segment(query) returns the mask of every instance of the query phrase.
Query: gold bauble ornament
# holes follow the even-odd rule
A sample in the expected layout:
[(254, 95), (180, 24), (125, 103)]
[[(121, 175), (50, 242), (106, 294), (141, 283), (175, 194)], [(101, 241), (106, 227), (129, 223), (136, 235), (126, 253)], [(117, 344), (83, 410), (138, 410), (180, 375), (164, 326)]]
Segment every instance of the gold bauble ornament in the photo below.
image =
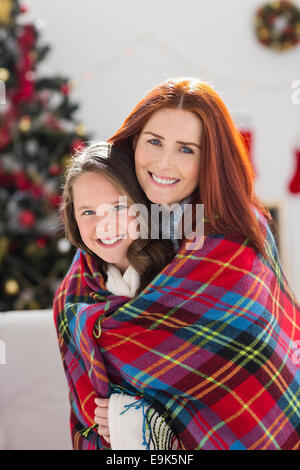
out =
[(279, 9), (281, 5), (280, 6), (281, 2), (279, 0), (278, 1), (274, 1), (272, 4), (272, 8), (275, 10)]
[(258, 32), (259, 38), (263, 40), (267, 39), (269, 37), (269, 33), (267, 29), (265, 28), (261, 28)]
[(8, 251), (9, 246), (9, 242), (8, 238), (4, 237), (1, 237), (0, 240), (0, 263)]
[(41, 307), (41, 306), (37, 301), (33, 300), (31, 301), (27, 304), (27, 305), (29, 309), (33, 310), (40, 309)]
[(12, 22), (12, 17), (13, 1), (11, 0), (0, 0), (0, 23), (4, 24), (5, 25), (10, 25)]
[(64, 168), (66, 169), (70, 164), (72, 160), (72, 156), (69, 154), (67, 154), (63, 156), (61, 161)]
[(32, 169), (31, 168), (29, 172), (27, 172), (31, 175), (30, 176), (31, 179), (34, 183), (39, 184), (43, 183), (43, 179), (41, 175), (34, 170)]
[(9, 296), (13, 296), (17, 294), (18, 293), (20, 288), (18, 282), (14, 279), (10, 279), (5, 282), (4, 289), (5, 293)]
[(19, 124), (19, 129), (23, 132), (28, 132), (31, 128), (31, 120), (30, 116), (23, 116), (20, 121)]
[(8, 69), (4, 68), (0, 68), (0, 80), (4, 82), (5, 82), (9, 79), (10, 75), (10, 73)]
[(70, 90), (76, 88), (77, 84), (77, 83), (75, 79), (72, 79), (68, 81), (68, 86)]
[(77, 134), (80, 136), (84, 136), (86, 133), (86, 129), (84, 125), (82, 124), (78, 124), (75, 129)]
[(287, 41), (283, 43), (281, 49), (284, 51), (290, 49), (292, 45), (290, 42)]
[(36, 61), (38, 57), (38, 55), (36, 51), (30, 51), (29, 54), (29, 56), (32, 61)]
[(26, 246), (25, 251), (26, 256), (33, 257), (34, 257), (38, 254), (39, 250), (39, 249), (35, 243), (31, 243)]

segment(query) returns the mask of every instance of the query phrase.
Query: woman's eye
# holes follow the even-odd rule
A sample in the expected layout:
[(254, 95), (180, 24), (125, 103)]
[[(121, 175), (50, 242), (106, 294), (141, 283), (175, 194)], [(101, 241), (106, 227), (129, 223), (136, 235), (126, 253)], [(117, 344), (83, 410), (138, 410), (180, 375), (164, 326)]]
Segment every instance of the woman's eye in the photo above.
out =
[(188, 147), (185, 146), (180, 149), (184, 152), (182, 153), (186, 153), (189, 154), (194, 153), (192, 149)]
[(160, 145), (160, 140), (156, 139), (149, 139), (151, 140), (147, 141), (153, 145), (158, 146), (156, 145)]

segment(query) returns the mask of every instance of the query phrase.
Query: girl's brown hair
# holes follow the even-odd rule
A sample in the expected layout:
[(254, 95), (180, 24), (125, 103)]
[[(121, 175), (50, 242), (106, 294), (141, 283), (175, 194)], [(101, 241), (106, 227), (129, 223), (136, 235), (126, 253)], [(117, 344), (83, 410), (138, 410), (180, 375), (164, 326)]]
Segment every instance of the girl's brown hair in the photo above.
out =
[(195, 114), (201, 119), (203, 127), (201, 146), (200, 175), (198, 190), (193, 194), (193, 202), (204, 204), (205, 216), (205, 234), (236, 232), (247, 237), (257, 251), (268, 259), (264, 244), (264, 237), (260, 230), (254, 211), (253, 206), (260, 210), (269, 222), (272, 218), (269, 211), (254, 193), (254, 172), (241, 136), (220, 96), (209, 85), (195, 78), (172, 78), (163, 82), (144, 96), (125, 120), (121, 127), (108, 141), (128, 151), (134, 150), (134, 142), (153, 113), (163, 108), (174, 108), (187, 110)]
[[(106, 281), (107, 263), (90, 250), (83, 242), (78, 227), (75, 217), (73, 201), (73, 184), (76, 178), (86, 172), (96, 172), (104, 174), (121, 193), (126, 196), (129, 204), (143, 204), (150, 213), (150, 203), (140, 187), (135, 174), (133, 155), (129, 154), (115, 145), (103, 142), (90, 145), (75, 155), (65, 173), (62, 203), (60, 208), (66, 235), (74, 246), (82, 249), (97, 259), (99, 263), (99, 267)], [(140, 275), (140, 286), (137, 293), (141, 292), (158, 273), (165, 267), (176, 253), (170, 240), (161, 240), (148, 238), (135, 239), (128, 248), (127, 257), (129, 262)], [(141, 233), (151, 233), (151, 217), (145, 218), (140, 212), (139, 219)]]

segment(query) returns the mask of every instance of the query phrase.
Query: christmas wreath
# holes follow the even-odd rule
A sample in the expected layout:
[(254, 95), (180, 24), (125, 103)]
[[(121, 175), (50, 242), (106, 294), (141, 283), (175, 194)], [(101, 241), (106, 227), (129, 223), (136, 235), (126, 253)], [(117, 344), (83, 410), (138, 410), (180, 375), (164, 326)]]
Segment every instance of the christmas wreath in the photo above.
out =
[(256, 35), (260, 43), (279, 52), (285, 51), (297, 45), (300, 41), (300, 9), (290, 1), (284, 0), (282, 1), (274, 1), (266, 4), (259, 9), (256, 13), (255, 21), (256, 31)]

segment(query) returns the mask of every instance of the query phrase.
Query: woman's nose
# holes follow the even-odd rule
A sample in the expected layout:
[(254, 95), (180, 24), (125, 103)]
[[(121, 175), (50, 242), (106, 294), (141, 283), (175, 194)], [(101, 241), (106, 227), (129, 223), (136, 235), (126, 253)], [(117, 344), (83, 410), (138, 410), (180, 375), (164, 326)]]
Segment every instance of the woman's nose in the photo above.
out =
[(158, 166), (158, 168), (163, 169), (171, 168), (172, 166), (172, 157), (169, 151), (165, 150), (160, 154), (157, 164)]

